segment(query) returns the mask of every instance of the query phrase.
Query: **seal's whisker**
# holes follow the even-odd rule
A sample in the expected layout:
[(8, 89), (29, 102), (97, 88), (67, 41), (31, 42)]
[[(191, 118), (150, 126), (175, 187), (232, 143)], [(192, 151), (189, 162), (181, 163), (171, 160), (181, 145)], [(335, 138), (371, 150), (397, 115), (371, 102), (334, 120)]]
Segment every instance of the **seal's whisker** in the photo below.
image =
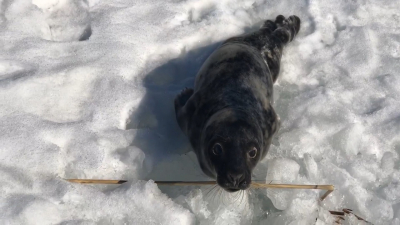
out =
[[(235, 202), (239, 200), (242, 196), (243, 192), (243, 190), (240, 190), (236, 200), (235, 201)], [(240, 201), (239, 204), (240, 206)]]
[(210, 202), (214, 202), (215, 196), (217, 192), (217, 191), (216, 187), (213, 187), (213, 190), (212, 188), (209, 194), (208, 193), (207, 200)]
[(226, 205), (226, 196), (224, 191), (221, 191), (221, 197), (223, 205), (227, 206)]
[(216, 185), (212, 185), (212, 186), (208, 188), (207, 193), (204, 195), (207, 196), (209, 194), (211, 194), (209, 193), (213, 191), (211, 190), (213, 190), (217, 187), (217, 183)]
[(247, 210), (249, 209), (250, 205), (250, 201), (251, 195), (253, 191), (254, 190), (246, 190), (245, 193), (245, 201), (244, 199), (245, 203), (245, 206)]
[(253, 196), (251, 195), (255, 194), (255, 189), (248, 189), (248, 192), (249, 196)]
[(215, 198), (216, 190), (217, 189), (213, 188), (207, 198), (210, 202), (212, 201), (213, 202)]
[(217, 184), (214, 188), (212, 194), (213, 192), (212, 198), (213, 196), (212, 201), (212, 203), (215, 203), (216, 199), (216, 198), (219, 194), (219, 193), (221, 190), (219, 186)]
[[(239, 204), (240, 206), (243, 200), (244, 194), (242, 194), (240, 202), (241, 203)], [(244, 192), (243, 191), (243, 193), (244, 193)]]
[(250, 196), (251, 192), (247, 192), (246, 190), (247, 200), (246, 202), (247, 208), (250, 208)]
[(242, 190), (241, 190), (237, 192), (236, 191), (235, 200), (236, 202), (239, 196), (240, 198), (240, 194)]
[(245, 199), (246, 197), (245, 202), (245, 206), (246, 210), (249, 210), (250, 206), (249, 194), (247, 191), (245, 194)]
[(217, 195), (219, 190), (217, 189), (219, 188), (215, 188), (215, 190), (214, 188), (210, 195), (210, 200), (213, 204), (215, 202), (215, 198)]
[(218, 192), (216, 194), (216, 198), (215, 198), (217, 201), (218, 202), (222, 201), (221, 200), (221, 195), (223, 194), (224, 190), (220, 187), (218, 185)]
[(218, 196), (218, 202), (221, 202), (222, 200), (222, 196), (223, 190), (221, 189), (223, 188), (219, 189)]
[(245, 190), (240, 190), (240, 193), (237, 200), (239, 200), (241, 197), (244, 191)]
[[(236, 202), (234, 203), (238, 202), (238, 200), (240, 200), (242, 195), (243, 190), (238, 191), (238, 194), (237, 194), (234, 202)], [(238, 206), (240, 206), (241, 202), (240, 204), (240, 201), (239, 202)]]
[(231, 195), (229, 194), (232, 194), (224, 191), (223, 192), (223, 201), (225, 206), (228, 206), (230, 202), (229, 202)]
[(236, 203), (240, 197), (241, 191), (242, 190), (238, 191), (235, 195), (233, 203)]
[(227, 202), (227, 193), (225, 191), (221, 191), (222, 202), (224, 206), (225, 205), (226, 207), (227, 203), (226, 200)]
[(210, 187), (201, 188), (205, 190), (203, 192), (205, 193), (204, 196), (208, 196), (207, 195), (210, 191), (211, 189), (212, 191), (213, 186), (208, 186)]

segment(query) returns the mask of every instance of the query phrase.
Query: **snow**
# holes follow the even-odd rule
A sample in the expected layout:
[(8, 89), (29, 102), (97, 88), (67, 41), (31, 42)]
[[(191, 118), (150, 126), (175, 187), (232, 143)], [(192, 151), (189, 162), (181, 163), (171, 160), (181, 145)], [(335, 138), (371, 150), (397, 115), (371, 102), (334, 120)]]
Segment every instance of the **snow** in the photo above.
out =
[[(330, 224), (336, 219), (330, 215), (329, 210), (353, 209), (355, 213), (375, 224), (400, 224), (400, 75), (400, 18), (398, 14), (400, 2), (387, 0), (329, 1), (287, 1), (239, 0), (171, 1), (29, 0), (0, 0), (0, 220), (2, 224)], [(254, 170), (254, 179), (275, 183), (316, 184), (333, 184), (337, 189), (323, 202), (317, 201), (321, 193), (315, 190), (283, 190), (279, 189), (257, 190), (229, 194), (216, 187), (158, 187), (150, 180), (208, 180), (201, 171), (188, 142), (176, 124), (172, 101), (182, 88), (192, 86), (197, 71), (209, 54), (226, 38), (257, 29), (264, 19), (272, 19), (280, 14), (299, 16), (302, 20), (301, 30), (295, 40), (287, 46), (283, 54), (281, 74), (275, 87), (275, 108), (281, 119), (282, 125), (267, 156)], [(128, 183), (121, 185), (85, 185), (69, 183), (62, 178), (128, 179)], [(346, 216), (347, 224), (361, 224), (355, 217)]]

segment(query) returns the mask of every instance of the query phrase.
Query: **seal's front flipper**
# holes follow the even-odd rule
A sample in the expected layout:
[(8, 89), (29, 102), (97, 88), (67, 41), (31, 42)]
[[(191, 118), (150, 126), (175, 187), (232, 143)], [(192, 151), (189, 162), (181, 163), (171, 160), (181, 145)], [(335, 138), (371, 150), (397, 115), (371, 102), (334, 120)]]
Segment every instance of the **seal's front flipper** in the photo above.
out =
[(266, 20), (262, 26), (261, 29), (266, 29), (271, 32), (275, 31), (277, 28), (278, 27), (276, 23), (270, 20)]
[(182, 90), (181, 93), (178, 94), (175, 99), (175, 109), (183, 107), (192, 95), (194, 91), (192, 90), (194, 89), (186, 88)]
[(261, 158), (264, 158), (268, 151), (273, 138), (280, 128), (281, 124), (279, 115), (277, 114), (271, 104), (269, 107), (265, 108), (264, 113), (264, 119), (262, 123), (263, 125), (262, 129), (265, 130), (264, 137), (264, 150), (262, 155)]
[(193, 94), (195, 90), (188, 88), (186, 88), (181, 91), (181, 93), (176, 96), (175, 101), (175, 112), (177, 121), (182, 131), (186, 134), (188, 121), (190, 115), (188, 115), (187, 111), (187, 104), (190, 98)]

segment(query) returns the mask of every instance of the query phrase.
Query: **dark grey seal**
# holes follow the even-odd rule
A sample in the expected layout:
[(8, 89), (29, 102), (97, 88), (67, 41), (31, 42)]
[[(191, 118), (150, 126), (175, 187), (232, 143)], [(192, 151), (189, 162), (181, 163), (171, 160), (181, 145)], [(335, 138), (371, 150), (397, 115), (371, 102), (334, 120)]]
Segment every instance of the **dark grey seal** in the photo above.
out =
[(251, 183), (251, 173), (258, 162), (266, 156), (273, 136), (279, 128), (279, 118), (272, 107), (273, 95), (273, 85), (279, 74), (282, 51), (284, 45), (291, 42), (300, 29), (300, 19), (296, 16), (286, 17), (279, 15), (274, 22), (268, 19), (258, 31), (241, 36), (228, 39), (216, 50), (212, 53), (202, 66), (196, 77), (194, 89), (185, 89), (175, 98), (175, 110), (178, 123), (182, 131), (187, 135), (196, 154), (201, 168), (206, 175), (216, 179), (219, 186), (230, 192), (247, 189)]

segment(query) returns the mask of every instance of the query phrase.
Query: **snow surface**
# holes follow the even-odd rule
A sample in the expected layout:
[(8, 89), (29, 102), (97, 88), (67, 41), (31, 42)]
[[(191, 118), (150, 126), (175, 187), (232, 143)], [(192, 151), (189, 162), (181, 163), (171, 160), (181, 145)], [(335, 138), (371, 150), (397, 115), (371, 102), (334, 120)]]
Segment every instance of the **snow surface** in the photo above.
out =
[[(374, 224), (400, 224), (400, 28), (400, 1), (383, 0), (327, 1), (318, 0), (268, 1), (256, 0), (148, 1), (114, 0), (0, 0), (0, 224), (279, 224), (332, 224), (334, 219), (327, 211), (348, 208)], [(260, 163), (254, 173), (255, 179), (278, 183), (315, 184), (333, 184), (337, 189), (322, 203), (317, 200), (320, 192), (312, 190), (252, 190), (229, 195), (216, 187), (158, 187), (150, 180), (206, 180), (187, 141), (176, 125), (172, 103), (175, 96), (185, 86), (193, 86), (194, 77), (201, 64), (219, 43), (229, 37), (257, 29), (264, 19), (272, 19), (280, 14), (287, 16), (294, 14), (303, 19), (299, 36), (285, 49), (280, 77), (275, 87), (275, 107), (281, 118), (282, 126), (266, 159)], [(63, 178), (127, 179), (132, 182), (117, 186), (98, 186), (67, 183)], [(359, 224), (354, 217), (347, 217), (348, 224)]]

